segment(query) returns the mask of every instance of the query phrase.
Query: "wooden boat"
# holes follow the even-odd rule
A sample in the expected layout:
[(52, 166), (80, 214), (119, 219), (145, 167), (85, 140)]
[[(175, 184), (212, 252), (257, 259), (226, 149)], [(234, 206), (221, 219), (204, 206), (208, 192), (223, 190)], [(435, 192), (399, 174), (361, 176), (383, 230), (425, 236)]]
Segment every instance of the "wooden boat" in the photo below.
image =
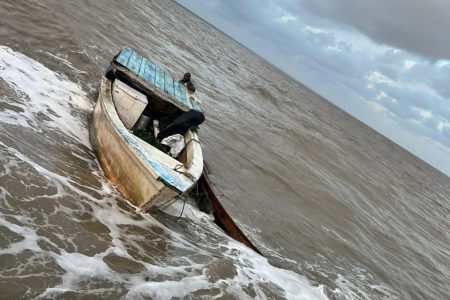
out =
[(203, 110), (196, 97), (181, 84), (173, 80), (170, 74), (138, 54), (130, 48), (124, 48), (113, 60), (101, 82), (98, 98), (91, 118), (90, 131), (90, 138), (102, 168), (107, 176), (128, 199), (142, 211), (146, 211), (157, 203), (187, 192), (192, 189), (201, 175), (203, 167), (203, 157), (197, 133), (189, 129), (184, 133), (185, 147), (177, 159), (173, 158), (164, 152), (134, 135), (127, 114), (136, 114), (135, 107), (143, 104), (141, 103), (127, 107), (119, 103), (114, 92), (118, 88), (116, 82), (126, 85), (128, 89), (146, 98), (147, 102), (144, 113), (150, 118), (156, 118), (162, 115), (174, 118), (185, 112), (193, 109), (199, 111)]

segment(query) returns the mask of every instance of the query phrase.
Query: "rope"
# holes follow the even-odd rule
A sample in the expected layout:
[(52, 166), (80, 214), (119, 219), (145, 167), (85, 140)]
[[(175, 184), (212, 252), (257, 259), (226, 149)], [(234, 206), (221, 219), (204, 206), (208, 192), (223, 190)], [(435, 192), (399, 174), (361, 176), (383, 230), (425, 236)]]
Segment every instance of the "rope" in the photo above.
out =
[(191, 140), (186, 143), (185, 142), (185, 147), (187, 147), (187, 145), (194, 141), (200, 144), (201, 144), (200, 141), (197, 140), (193, 138)]
[(182, 217), (184, 210), (187, 199), (187, 194), (185, 194), (185, 198), (183, 204), (182, 210), (180, 216), (176, 219), (178, 220)]
[[(160, 210), (164, 210), (168, 207), (174, 203), (181, 198), (179, 196), (168, 200), (162, 204), (160, 205), (155, 205), (153, 208), (153, 209), (156, 208)], [(185, 207), (185, 205), (187, 201), (187, 194), (184, 194), (184, 198), (182, 210), (180, 216), (176, 219), (178, 220), (182, 217)]]
[(178, 172), (178, 170), (184, 167), (184, 165), (182, 164), (177, 164), (174, 169), (174, 170)]
[(160, 205), (155, 205), (154, 208), (159, 208), (157, 209), (163, 210), (165, 209), (177, 201), (179, 197), (175, 197), (175, 198), (168, 199), (168, 200)]

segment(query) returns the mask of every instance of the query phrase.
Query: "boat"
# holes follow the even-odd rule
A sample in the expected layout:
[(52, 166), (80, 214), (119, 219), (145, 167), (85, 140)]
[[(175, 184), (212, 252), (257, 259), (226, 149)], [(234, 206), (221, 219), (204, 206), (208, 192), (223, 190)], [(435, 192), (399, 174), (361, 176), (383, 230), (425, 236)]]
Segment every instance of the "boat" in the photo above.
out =
[(172, 157), (166, 149), (162, 149), (156, 144), (150, 143), (136, 134), (137, 126), (149, 134), (153, 133), (155, 141), (161, 119), (171, 122), (187, 112), (203, 112), (203, 108), (193, 92), (177, 81), (167, 72), (148, 59), (143, 57), (131, 48), (125, 47), (114, 57), (101, 81), (98, 98), (90, 120), (90, 139), (100, 164), (105, 174), (124, 196), (141, 211), (146, 212), (158, 203), (189, 192), (196, 184), (202, 174), (203, 166), (203, 155), (197, 132), (189, 127), (182, 135), (185, 147), (177, 157)]

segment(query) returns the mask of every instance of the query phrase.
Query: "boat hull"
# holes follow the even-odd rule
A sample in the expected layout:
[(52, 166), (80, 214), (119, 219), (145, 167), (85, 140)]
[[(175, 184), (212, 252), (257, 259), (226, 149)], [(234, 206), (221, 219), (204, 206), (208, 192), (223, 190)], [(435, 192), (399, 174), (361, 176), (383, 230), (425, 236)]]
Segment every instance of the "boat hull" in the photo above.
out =
[(177, 196), (180, 192), (170, 186), (166, 185), (145, 161), (141, 156), (137, 155), (136, 151), (132, 146), (123, 131), (125, 128), (120, 122), (114, 107), (111, 94), (111, 81), (103, 77), (97, 101), (91, 118), (90, 131), (90, 138), (101, 166), (106, 176), (111, 180), (130, 202), (141, 210), (146, 211), (160, 201)]

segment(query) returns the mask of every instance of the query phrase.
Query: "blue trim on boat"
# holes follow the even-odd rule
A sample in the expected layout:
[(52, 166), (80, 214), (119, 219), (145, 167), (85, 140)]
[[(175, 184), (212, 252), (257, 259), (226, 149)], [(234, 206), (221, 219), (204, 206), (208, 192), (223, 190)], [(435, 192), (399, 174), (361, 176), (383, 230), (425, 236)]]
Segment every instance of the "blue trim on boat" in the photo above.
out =
[(148, 154), (139, 144), (134, 136), (128, 132), (124, 126), (116, 126), (116, 127), (124, 138), (126, 142), (132, 146), (140, 156), (154, 171), (164, 183), (173, 187), (177, 189), (178, 191), (183, 192), (187, 191), (193, 184), (193, 182), (183, 175), (177, 172), (162, 165), (156, 161), (151, 158)]

